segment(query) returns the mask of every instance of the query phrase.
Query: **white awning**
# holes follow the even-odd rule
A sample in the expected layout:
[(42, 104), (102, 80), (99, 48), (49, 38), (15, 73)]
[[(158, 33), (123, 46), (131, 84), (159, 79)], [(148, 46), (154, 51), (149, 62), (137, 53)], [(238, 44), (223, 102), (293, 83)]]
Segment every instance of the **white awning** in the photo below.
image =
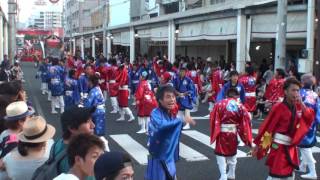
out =
[(151, 40), (154, 41), (168, 41), (168, 26), (163, 26), (161, 27), (152, 28), (151, 30)]
[(125, 32), (114, 33), (113, 36), (113, 44), (116, 45), (126, 46), (130, 46), (130, 32), (128, 31), (123, 31)]
[(141, 29), (143, 30), (138, 30), (137, 34), (138, 32), (138, 37), (141, 38), (150, 38), (151, 37), (151, 33), (150, 29)]
[[(265, 14), (263, 15), (256, 15), (252, 16), (252, 37), (255, 38), (274, 38), (276, 37), (277, 21), (277, 14)], [(294, 12), (292, 13), (288, 13), (287, 18), (287, 37), (290, 38), (304, 38), (306, 37), (307, 27), (307, 12)]]
[(182, 24), (178, 27), (180, 31), (178, 35), (178, 40), (181, 41), (185, 41), (206, 40), (223, 40), (236, 39), (236, 26), (237, 22), (235, 17), (231, 17), (233, 18), (227, 18), (210, 20), (201, 22), (196, 22), (184, 24)]

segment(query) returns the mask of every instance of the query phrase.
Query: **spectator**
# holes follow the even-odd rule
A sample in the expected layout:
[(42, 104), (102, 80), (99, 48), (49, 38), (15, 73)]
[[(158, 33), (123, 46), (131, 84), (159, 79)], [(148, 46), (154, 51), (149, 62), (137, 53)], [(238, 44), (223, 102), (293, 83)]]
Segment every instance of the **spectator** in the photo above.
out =
[(47, 124), (45, 119), (40, 116), (34, 116), (24, 123), (22, 132), (18, 136), (19, 141), (18, 144), (17, 151), (13, 151), (6, 155), (3, 160), (5, 168), (9, 178), (12, 180), (31, 180), (33, 174), (35, 170), (43, 164), (49, 157), (51, 147), (53, 143), (52, 137), (54, 136), (55, 132), (55, 128), (49, 124)]
[[(75, 136), (79, 134), (93, 134), (95, 126), (92, 120), (92, 115), (95, 111), (95, 108), (86, 108), (74, 106), (75, 107), (71, 107), (64, 112), (61, 116), (61, 120), (62, 138), (57, 141), (55, 147), (52, 151), (51, 153), (54, 153), (54, 156), (56, 156), (61, 153), (62, 153), (64, 149), (66, 149), (71, 139)], [(62, 173), (67, 173), (70, 169), (69, 163), (67, 157), (66, 157), (59, 163), (59, 167), (57, 167), (59, 174)], [(108, 149), (105, 150), (109, 151)], [(107, 144), (106, 147), (107, 149)]]
[(267, 70), (270, 69), (270, 65), (268, 68), (267, 61), (264, 57), (262, 60), (262, 63), (259, 67), (260, 77), (258, 78), (262, 78), (262, 77)]
[(10, 62), (8, 58), (8, 55), (4, 55), (4, 57), (2, 58), (4, 58), (0, 66), (2, 67), (0, 68), (4, 68), (6, 70), (10, 70)]
[(94, 135), (88, 134), (80, 134), (71, 140), (67, 150), (68, 160), (70, 166), (70, 170), (68, 174), (64, 173), (61, 174), (55, 178), (53, 179), (56, 180), (82, 180), (94, 175), (94, 166), (95, 162), (103, 152), (105, 148), (104, 143), (100, 138)]
[(267, 85), (268, 85), (270, 81), (273, 77), (274, 75), (273, 66), (271, 63), (269, 66), (269, 69), (263, 73), (263, 74), (262, 78), (266, 80)]
[(18, 142), (17, 135), (22, 131), (23, 127), (24, 124), (27, 118), (33, 114), (34, 114), (34, 110), (30, 107), (30, 109), (24, 101), (19, 101), (11, 103), (7, 106), (6, 111), (6, 116), (4, 116), (5, 124), (6, 128), (9, 128), (5, 130), (0, 134), (0, 157), (1, 159), (14, 148), (17, 146)]
[(132, 160), (131, 160), (129, 155), (125, 153), (119, 152), (107, 152), (100, 156), (96, 162), (94, 166), (94, 172), (96, 180), (122, 180), (124, 179), (129, 180), (133, 180), (134, 171), (133, 168)]
[(12, 97), (12, 102), (15, 101), (26, 101), (27, 99), (26, 93), (24, 89), (23, 90), (22, 82), (18, 80), (14, 80), (6, 83), (0, 84), (0, 94), (4, 95), (8, 95), (8, 96)]

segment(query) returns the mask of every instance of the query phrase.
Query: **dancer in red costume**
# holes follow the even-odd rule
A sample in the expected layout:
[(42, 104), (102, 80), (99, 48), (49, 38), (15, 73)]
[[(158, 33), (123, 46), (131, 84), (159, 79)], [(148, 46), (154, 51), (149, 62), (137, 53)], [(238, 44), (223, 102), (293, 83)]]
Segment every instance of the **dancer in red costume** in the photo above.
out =
[(300, 90), (300, 82), (294, 78), (288, 78), (284, 83), (283, 87), (285, 96), (283, 102), (276, 103), (272, 108), (270, 112), (259, 129), (259, 133), (253, 142), (257, 145), (253, 150), (253, 154), (259, 160), (265, 156), (267, 156), (266, 164), (269, 168), (269, 175), (267, 180), (281, 179), (292, 180), (294, 179), (294, 169), (299, 169), (299, 160), (297, 147), (308, 131), (314, 119), (315, 115), (313, 109), (306, 107), (302, 101), (299, 90)]
[(256, 78), (254, 75), (254, 71), (253, 67), (249, 66), (245, 68), (246, 73), (242, 76), (240, 77), (239, 82), (243, 84), (245, 91), (245, 101), (244, 105), (247, 109), (250, 112), (254, 112), (256, 108)]
[(140, 82), (138, 85), (135, 95), (136, 103), (138, 111), (138, 122), (141, 128), (140, 129), (137, 133), (139, 134), (148, 132), (148, 123), (150, 120), (150, 115), (153, 109), (157, 107), (157, 101), (154, 94), (151, 89), (151, 85), (148, 83), (147, 79), (148, 73), (144, 70), (141, 74), (140, 78)]
[(129, 83), (128, 72), (127, 68), (125, 64), (121, 64), (118, 69), (118, 75), (116, 81), (119, 85), (118, 97), (118, 101), (120, 109), (120, 118), (119, 118), (115, 121), (124, 121), (125, 119), (125, 114), (129, 115), (130, 117), (131, 118), (127, 121), (131, 123), (134, 119), (133, 113), (132, 112), (128, 105), (129, 92), (129, 88), (128, 83)]
[(285, 71), (282, 69), (276, 69), (276, 72), (274, 78), (270, 80), (269, 84), (266, 90), (265, 95), (266, 100), (273, 104), (277, 102), (281, 102), (283, 99), (284, 95), (283, 86), (285, 79)]
[(113, 110), (109, 113), (116, 113), (119, 111), (119, 107), (117, 97), (119, 88), (118, 83), (117, 81), (116, 83), (116, 79), (118, 75), (118, 70), (117, 63), (115, 59), (111, 59), (110, 61), (111, 63), (111, 67), (109, 67), (107, 73), (107, 77), (109, 81), (108, 84), (108, 89), (111, 103)]
[[(219, 169), (221, 175), (219, 180), (235, 179), (235, 171), (237, 160), (236, 156), (237, 152), (237, 148), (238, 142), (237, 135), (239, 135), (244, 143), (251, 148), (252, 142), (252, 136), (250, 119), (250, 115), (246, 109), (237, 99), (239, 96), (239, 92), (234, 88), (230, 88), (227, 92), (227, 98), (217, 103), (214, 108), (210, 115), (210, 127), (211, 133), (210, 137), (211, 139), (211, 143), (216, 142), (215, 154), (217, 158), (217, 162)], [(228, 174), (226, 171), (228, 164)]]

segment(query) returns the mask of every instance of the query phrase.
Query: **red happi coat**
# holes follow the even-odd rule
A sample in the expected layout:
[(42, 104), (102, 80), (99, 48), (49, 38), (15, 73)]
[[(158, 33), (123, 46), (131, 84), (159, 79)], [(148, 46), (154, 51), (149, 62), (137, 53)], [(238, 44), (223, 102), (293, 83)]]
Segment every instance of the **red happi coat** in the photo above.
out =
[(106, 66), (100, 66), (97, 68), (97, 72), (101, 73), (100, 74), (99, 84), (100, 88), (102, 91), (106, 91), (107, 89), (107, 76), (108, 70)]
[(188, 75), (192, 80), (196, 88), (197, 93), (199, 94), (201, 92), (202, 88), (202, 82), (200, 76), (200, 75), (196, 70), (192, 70), (191, 72), (190, 70)]
[(219, 68), (215, 70), (212, 73), (210, 77), (211, 87), (212, 91), (211, 89), (211, 95), (208, 100), (212, 102), (214, 102), (215, 101), (217, 96), (219, 92), (223, 86), (224, 82), (223, 78), (223, 74), (221, 70)]
[(279, 79), (273, 78), (270, 82), (266, 89), (265, 96), (266, 100), (270, 101), (270, 102), (274, 103), (279, 101), (279, 98), (283, 98), (284, 97), (284, 93), (283, 86), (285, 79)]
[[(228, 98), (219, 102), (215, 105), (213, 110), (210, 114), (210, 140), (211, 144), (216, 141), (215, 154), (222, 156), (231, 156), (236, 155), (238, 142), (237, 137), (238, 133), (240, 137), (245, 144), (251, 147), (252, 141), (252, 134), (251, 129), (250, 116), (248, 112), (245, 107), (234, 98)], [(221, 132), (221, 124), (236, 124), (237, 133), (230, 132)]]
[(155, 96), (151, 89), (151, 87), (147, 80), (140, 80), (140, 82), (136, 90), (135, 96), (137, 104), (138, 113), (137, 113), (139, 117), (149, 117), (151, 113), (152, 110), (158, 106)]
[[(108, 85), (109, 86), (108, 89), (110, 97), (116, 97), (118, 94), (119, 86), (117, 81), (116, 80), (118, 76), (118, 67), (116, 66), (110, 66), (112, 67), (108, 68), (107, 73), (107, 79), (109, 80)], [(114, 82), (115, 81), (117, 82)]]
[(160, 67), (157, 63), (158, 62), (154, 62), (153, 67), (155, 72), (158, 77), (162, 77), (160, 76), (166, 71), (164, 66)]
[(250, 112), (254, 112), (256, 108), (256, 77), (247, 75), (243, 75), (239, 80), (239, 82), (243, 84), (245, 91), (245, 101), (244, 105), (247, 109)]
[(118, 69), (118, 75), (116, 79), (116, 83), (117, 82), (119, 86), (117, 87), (119, 88), (118, 95), (118, 99), (119, 107), (123, 108), (128, 106), (129, 89), (128, 86), (129, 80), (128, 75), (128, 71), (126, 66), (122, 66), (124, 67)]
[[(260, 126), (258, 134), (254, 141), (258, 148), (257, 153), (257, 159), (260, 159), (267, 155), (266, 165), (269, 167), (269, 174), (274, 177), (291, 177), (294, 169), (298, 169), (299, 165), (299, 159), (298, 155), (297, 146), (303, 138), (308, 131), (314, 119), (314, 111), (310, 108), (306, 108), (303, 112), (301, 105), (296, 104), (295, 106), (296, 112), (292, 109), (290, 110), (286, 102), (275, 103), (268, 115), (261, 126)], [(276, 133), (280, 133), (287, 136), (291, 137), (291, 145), (285, 145), (274, 142), (273, 137)], [(270, 151), (268, 155), (269, 149)]]

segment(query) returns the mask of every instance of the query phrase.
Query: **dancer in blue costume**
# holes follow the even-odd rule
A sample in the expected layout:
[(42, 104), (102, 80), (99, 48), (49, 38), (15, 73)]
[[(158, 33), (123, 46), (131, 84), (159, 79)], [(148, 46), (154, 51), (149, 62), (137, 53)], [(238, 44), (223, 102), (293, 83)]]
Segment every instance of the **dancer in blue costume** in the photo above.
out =
[(90, 75), (92, 75), (94, 73), (93, 68), (91, 65), (87, 64), (84, 68), (85, 68), (85, 73), (82, 73), (80, 76), (78, 82), (79, 80), (79, 89), (81, 97), (81, 99), (83, 99), (87, 98), (89, 91), (88, 79)]
[(94, 131), (96, 135), (100, 136), (104, 136), (105, 134), (105, 100), (102, 92), (99, 86), (99, 79), (100, 79), (99, 75), (95, 74), (90, 76), (89, 75), (88, 83), (90, 90), (87, 98), (84, 99), (84, 104), (82, 104), (86, 107), (95, 107), (96, 109), (92, 116), (93, 122), (95, 123), (95, 127)]
[(49, 59), (47, 58), (46, 57), (39, 67), (39, 69), (37, 75), (37, 79), (40, 75), (41, 83), (41, 88), (42, 94), (48, 93), (48, 81), (49, 77), (48, 79), (49, 69)]
[[(148, 141), (149, 156), (147, 169), (145, 175), (145, 180), (172, 180), (176, 179), (176, 168), (175, 163), (177, 156), (177, 151), (179, 144), (179, 140), (183, 124), (183, 121), (176, 116), (178, 109), (176, 102), (175, 94), (175, 90), (172, 86), (168, 85), (164, 85), (159, 88), (156, 95), (159, 107), (153, 110), (150, 116), (150, 119), (148, 133), (149, 134)], [(184, 121), (191, 124), (196, 124), (191, 118), (188, 118)]]
[(57, 113), (55, 109), (58, 106), (60, 109), (60, 113), (63, 113), (64, 111), (64, 101), (63, 97), (64, 89), (64, 84), (65, 72), (64, 68), (60, 65), (59, 64), (59, 60), (55, 58), (53, 59), (52, 60), (52, 65), (49, 70), (50, 84), (50, 88), (52, 97), (51, 102), (51, 112), (52, 114), (56, 114)]
[(240, 95), (240, 100), (243, 105), (245, 102), (245, 90), (243, 85), (239, 82), (238, 83), (239, 75), (237, 71), (231, 71), (230, 74), (230, 81), (224, 84), (223, 88), (220, 91), (217, 96), (216, 101), (217, 102), (218, 102), (226, 98), (226, 92), (232, 87), (236, 88), (238, 91)]
[[(177, 100), (179, 107), (178, 117), (179, 117), (183, 120), (189, 117), (190, 117), (190, 112), (193, 108), (193, 105), (196, 101), (196, 91), (195, 86), (191, 78), (187, 77), (186, 74), (187, 69), (183, 67), (184, 68), (181, 68), (179, 72), (179, 76), (174, 79), (173, 81), (173, 85), (176, 91), (177, 96)], [(187, 122), (186, 125), (182, 128), (185, 129), (190, 129), (190, 126)]]
[(304, 179), (316, 179), (318, 178), (316, 173), (315, 164), (316, 162), (312, 154), (312, 147), (316, 145), (317, 141), (316, 136), (317, 127), (320, 123), (320, 100), (317, 93), (312, 90), (312, 86), (314, 85), (314, 79), (315, 77), (311, 74), (306, 74), (301, 77), (301, 81), (303, 86), (300, 91), (300, 94), (305, 105), (308, 107), (312, 108), (315, 112), (316, 116), (315, 115), (315, 119), (310, 128), (309, 131), (301, 142), (299, 146), (299, 148), (301, 155), (301, 162), (299, 168), (300, 171), (305, 173), (308, 166), (309, 172), (309, 173), (300, 176)]
[(65, 94), (64, 98), (65, 104), (65, 109), (66, 109), (75, 105), (78, 105), (80, 102), (80, 95), (78, 87), (78, 82), (76, 78), (76, 70), (74, 69), (70, 69), (69, 71), (69, 75), (66, 79), (65, 82)]
[[(131, 93), (133, 96), (134, 99), (135, 97), (136, 96), (134, 96), (139, 83), (141, 73), (140, 68), (138, 64), (134, 63), (132, 68), (129, 71), (129, 83), (131, 91)], [(135, 98), (134, 100), (132, 105), (136, 105), (135, 103)]]

